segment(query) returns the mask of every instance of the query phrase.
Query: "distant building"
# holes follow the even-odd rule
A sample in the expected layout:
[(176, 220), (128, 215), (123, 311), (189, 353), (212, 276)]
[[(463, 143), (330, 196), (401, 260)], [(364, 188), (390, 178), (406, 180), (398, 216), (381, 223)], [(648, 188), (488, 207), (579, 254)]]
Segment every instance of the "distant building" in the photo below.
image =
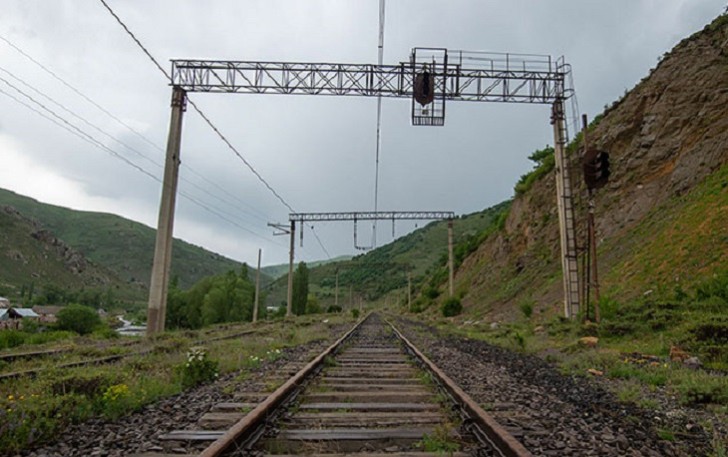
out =
[(10, 300), (4, 297), (0, 297), (0, 309), (5, 309), (10, 308)]
[(31, 309), (27, 308), (8, 308), (0, 311), (0, 329), (20, 329), (22, 325), (22, 321), (27, 319), (32, 320), (39, 320), (40, 316)]
[(40, 322), (47, 323), (53, 323), (57, 321), (57, 316), (59, 311), (64, 308), (62, 306), (46, 305), (43, 306), (39, 305), (35, 305), (32, 309), (39, 317)]

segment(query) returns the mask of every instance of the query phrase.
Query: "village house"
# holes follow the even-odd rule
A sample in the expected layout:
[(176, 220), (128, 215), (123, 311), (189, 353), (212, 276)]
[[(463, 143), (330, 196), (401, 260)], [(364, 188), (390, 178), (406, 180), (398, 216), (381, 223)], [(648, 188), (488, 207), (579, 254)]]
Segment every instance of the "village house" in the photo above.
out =
[(52, 305), (35, 305), (32, 309), (39, 317), (39, 321), (43, 323), (56, 323), (58, 312), (64, 307)]
[(6, 309), (10, 308), (10, 303), (9, 299), (0, 296), (0, 309)]
[(0, 329), (20, 329), (22, 326), (22, 321), (27, 319), (38, 321), (40, 316), (31, 309), (29, 308), (18, 308), (13, 307), (0, 310)]

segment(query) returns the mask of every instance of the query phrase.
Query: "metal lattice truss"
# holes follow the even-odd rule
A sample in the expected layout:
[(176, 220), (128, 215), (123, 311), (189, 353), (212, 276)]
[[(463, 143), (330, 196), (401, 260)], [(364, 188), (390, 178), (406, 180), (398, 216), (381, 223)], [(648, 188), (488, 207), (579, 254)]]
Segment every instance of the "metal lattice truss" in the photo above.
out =
[(450, 220), (455, 218), (454, 212), (448, 211), (380, 211), (372, 212), (334, 212), (312, 213), (289, 213), (289, 221), (294, 222), (345, 221), (384, 220)]
[[(395, 65), (234, 61), (207, 60), (172, 60), (172, 84), (190, 92), (242, 93), (253, 94), (292, 94), (358, 96), (412, 97), (415, 74), (423, 69), (420, 62), (405, 62)], [(551, 104), (560, 99), (569, 98), (572, 90), (565, 88), (565, 78), (571, 67), (561, 59), (554, 60), (548, 56), (528, 56), (509, 54), (466, 53), (454, 50), (451, 60), (431, 65), (439, 89), (447, 100), (494, 102), (513, 102)]]

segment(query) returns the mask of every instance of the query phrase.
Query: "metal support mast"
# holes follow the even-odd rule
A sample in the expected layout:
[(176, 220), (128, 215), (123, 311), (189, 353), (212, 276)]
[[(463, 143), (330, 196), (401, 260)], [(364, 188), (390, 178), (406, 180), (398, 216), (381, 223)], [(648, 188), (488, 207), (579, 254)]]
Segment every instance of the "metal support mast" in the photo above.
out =
[(295, 220), (290, 220), (290, 240), (289, 261), (289, 265), (287, 297), (287, 309), (286, 316), (288, 317), (292, 316), (293, 278), (293, 267), (295, 256)]
[(452, 297), (454, 293), (454, 266), (453, 243), (453, 220), (449, 218), (447, 227), (448, 231), (448, 261), (449, 283), (449, 296)]
[(180, 160), (181, 136), (183, 114), (186, 108), (186, 91), (174, 85), (171, 104), (172, 108), (166, 154), (165, 167), (153, 262), (148, 305), (147, 328), (146, 335), (150, 336), (165, 330), (166, 304), (170, 272), (172, 250), (174, 217)]

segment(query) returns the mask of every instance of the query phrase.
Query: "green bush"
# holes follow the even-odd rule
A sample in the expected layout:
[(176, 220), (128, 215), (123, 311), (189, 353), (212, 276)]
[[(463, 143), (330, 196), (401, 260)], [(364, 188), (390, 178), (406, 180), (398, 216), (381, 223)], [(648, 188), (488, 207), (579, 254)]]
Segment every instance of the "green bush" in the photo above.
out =
[(360, 315), (360, 313), (359, 309), (355, 308), (351, 310), (352, 316), (354, 319), (358, 319)]
[(456, 316), (462, 312), (462, 305), (460, 300), (456, 297), (450, 297), (445, 300), (441, 308), (443, 316), (448, 317)]
[(528, 319), (532, 316), (533, 310), (533, 302), (529, 300), (527, 301), (523, 301), (519, 304), (519, 308), (527, 320)]
[(7, 349), (23, 345), (28, 335), (29, 334), (20, 331), (14, 330), (5, 330), (0, 332), (0, 349)]
[(57, 328), (61, 330), (66, 330), (73, 331), (81, 335), (85, 335), (94, 331), (97, 327), (101, 326), (101, 320), (96, 311), (92, 308), (78, 304), (71, 304), (60, 310), (58, 314)]
[(218, 377), (218, 362), (209, 359), (207, 353), (204, 348), (198, 347), (192, 347), (187, 354), (187, 362), (178, 367), (181, 377), (181, 383), (183, 388), (187, 388), (211, 381)]
[(341, 306), (337, 305), (329, 305), (326, 311), (328, 313), (339, 313), (343, 310)]

